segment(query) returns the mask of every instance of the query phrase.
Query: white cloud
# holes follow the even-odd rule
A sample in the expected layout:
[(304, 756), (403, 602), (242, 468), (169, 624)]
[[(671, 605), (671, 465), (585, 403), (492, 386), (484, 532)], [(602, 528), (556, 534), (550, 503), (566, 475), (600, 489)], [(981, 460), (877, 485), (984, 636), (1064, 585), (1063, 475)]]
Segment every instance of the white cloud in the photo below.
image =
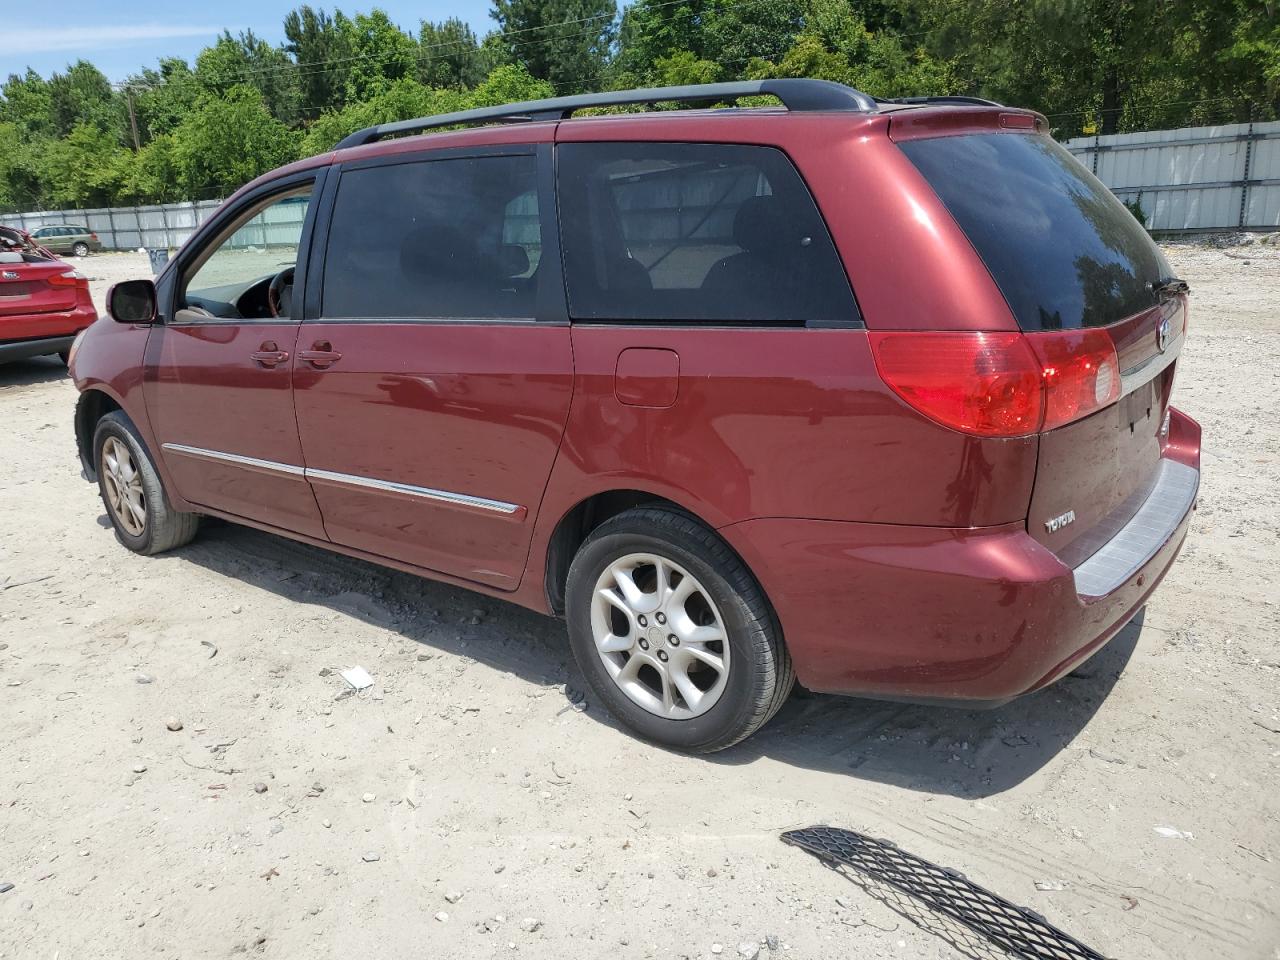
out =
[(215, 36), (221, 32), (221, 28), (208, 26), (174, 25), (143, 23), (128, 25), (24, 27), (0, 29), (0, 55), (60, 51), (87, 51), (154, 40), (196, 36)]

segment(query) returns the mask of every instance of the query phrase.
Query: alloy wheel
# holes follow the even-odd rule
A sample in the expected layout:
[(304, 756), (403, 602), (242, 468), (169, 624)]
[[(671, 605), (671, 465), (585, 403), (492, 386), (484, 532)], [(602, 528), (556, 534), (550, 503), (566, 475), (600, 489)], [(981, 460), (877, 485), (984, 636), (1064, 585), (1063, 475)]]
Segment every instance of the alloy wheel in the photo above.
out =
[(117, 437), (109, 436), (103, 444), (101, 458), (101, 474), (108, 504), (114, 518), (123, 530), (133, 537), (141, 537), (146, 528), (146, 506), (141, 474), (127, 445)]
[(635, 553), (613, 560), (599, 576), (592, 598), (591, 626), (597, 652), (613, 682), (630, 700), (649, 712), (668, 719), (685, 720), (702, 715), (713, 707), (725, 690), (730, 668), (730, 650), (724, 621), (706, 589), (687, 569), (657, 554)]

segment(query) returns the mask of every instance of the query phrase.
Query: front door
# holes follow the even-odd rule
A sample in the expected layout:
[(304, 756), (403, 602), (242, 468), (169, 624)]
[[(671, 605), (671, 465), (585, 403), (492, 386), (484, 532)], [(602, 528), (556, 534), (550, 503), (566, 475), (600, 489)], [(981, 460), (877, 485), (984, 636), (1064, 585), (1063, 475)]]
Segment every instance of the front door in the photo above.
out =
[(247, 199), (238, 210), (229, 212), (207, 241), (185, 252), (177, 270), (173, 300), (162, 324), (155, 327), (147, 344), (145, 393), (148, 413), (164, 459), (180, 495), (191, 503), (317, 538), (325, 537), (319, 511), (305, 477), (292, 400), (292, 363), (301, 312), (291, 296), (295, 271), (301, 290), (315, 181), (314, 176), (294, 179), (282, 189)]
[(323, 279), (309, 287), (307, 317), (301, 328), (294, 377), (296, 411), (308, 475), (332, 541), (389, 558), (505, 589), (516, 587), (527, 555), (532, 526), (563, 432), (572, 390), (572, 354), (554, 256), (538, 211), (550, 209), (548, 195), (540, 195), (536, 150), (530, 144), (474, 155), (432, 159), (396, 157), (349, 166), (342, 170), (328, 230)]

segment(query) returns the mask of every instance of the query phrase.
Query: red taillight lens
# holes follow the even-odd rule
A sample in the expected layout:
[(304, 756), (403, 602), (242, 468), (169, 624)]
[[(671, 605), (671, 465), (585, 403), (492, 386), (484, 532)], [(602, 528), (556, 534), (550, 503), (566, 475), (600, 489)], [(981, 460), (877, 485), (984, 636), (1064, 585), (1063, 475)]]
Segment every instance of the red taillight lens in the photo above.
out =
[(1005, 332), (871, 332), (870, 342), (880, 376), (905, 401), (925, 415), (953, 429), (976, 436), (1002, 438), (1025, 436), (1073, 422), (1117, 401), (1121, 384), (1116, 351), (1107, 330), (1097, 329), (1028, 334)]
[(99, 239), (97, 234), (95, 233), (97, 232), (91, 232), (89, 235), (91, 240), (97, 241)]
[(1042, 429), (1047, 431), (1084, 417), (1116, 401), (1120, 393), (1120, 376), (1117, 353), (1109, 334), (1103, 329), (1031, 333), (1026, 337), (1042, 368), (1045, 388), (1045, 417)]
[(70, 270), (47, 277), (47, 283), (53, 286), (59, 286), (76, 287), (81, 289), (88, 290), (89, 286), (89, 282), (87, 277), (75, 270)]
[(879, 373), (884, 381), (911, 406), (948, 427), (973, 435), (989, 437), (1012, 437), (1038, 433), (1043, 415), (1043, 392), (1040, 367), (1023, 334), (1002, 332), (903, 332), (870, 333), (870, 341)]

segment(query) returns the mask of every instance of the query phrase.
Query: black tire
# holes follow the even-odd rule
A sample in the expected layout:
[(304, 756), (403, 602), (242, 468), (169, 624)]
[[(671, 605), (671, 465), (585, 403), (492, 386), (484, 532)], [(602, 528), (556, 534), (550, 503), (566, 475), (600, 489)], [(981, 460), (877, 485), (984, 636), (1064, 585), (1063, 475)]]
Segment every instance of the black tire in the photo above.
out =
[(74, 256), (81, 257), (85, 257), (89, 254), (90, 250), (89, 246), (83, 242), (76, 242), (71, 249)]
[(65, 366), (69, 366), (70, 355), (69, 351), (60, 351), (57, 355), (61, 361)]
[[(689, 515), (658, 507), (639, 507), (611, 518), (591, 533), (572, 561), (566, 588), (566, 619), (574, 657), (597, 697), (621, 723), (647, 741), (689, 752), (708, 753), (726, 749), (754, 733), (779, 710), (793, 687), (794, 670), (782, 638), (780, 626), (759, 585), (744, 564), (720, 538)], [(728, 678), (718, 700), (705, 713), (685, 719), (670, 719), (645, 710), (620, 689), (600, 659), (592, 633), (591, 604), (599, 576), (617, 559), (633, 553), (654, 554), (680, 565), (694, 577), (720, 612), (729, 644)]]
[[(103, 416), (96, 425), (93, 441), (93, 454), (101, 498), (118, 540), (122, 545), (139, 554), (154, 555), (189, 543), (196, 534), (199, 522), (197, 514), (176, 511), (169, 502), (155, 467), (130, 419), (121, 411), (113, 411)], [(112, 437), (128, 448), (141, 483), (145, 516), (141, 532), (136, 534), (126, 529), (117, 515), (108, 496), (106, 470), (103, 460), (103, 448)]]

